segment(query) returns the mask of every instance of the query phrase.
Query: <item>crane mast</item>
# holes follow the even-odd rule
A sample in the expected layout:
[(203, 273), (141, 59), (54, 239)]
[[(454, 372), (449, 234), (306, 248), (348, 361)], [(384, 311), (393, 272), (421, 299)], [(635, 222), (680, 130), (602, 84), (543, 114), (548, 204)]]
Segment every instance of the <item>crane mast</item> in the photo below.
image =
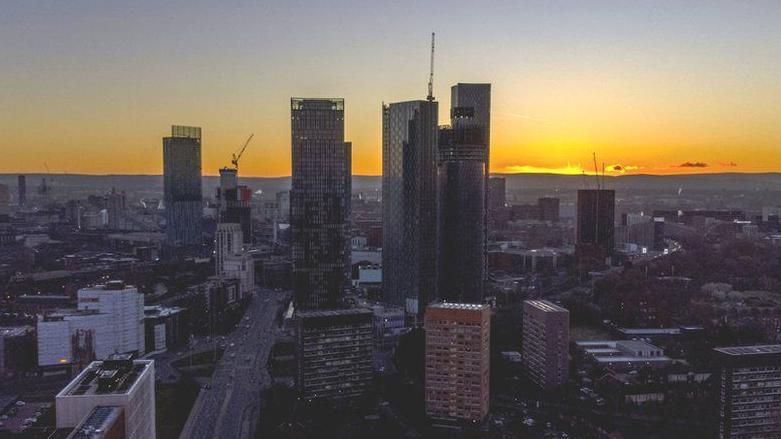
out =
[(428, 93), (427, 100), (431, 102), (434, 100), (433, 91), (433, 86), (434, 64), (435, 42), (435, 34), (436, 33), (432, 32), (431, 37), (431, 42), (430, 65), (430, 73), (428, 85)]

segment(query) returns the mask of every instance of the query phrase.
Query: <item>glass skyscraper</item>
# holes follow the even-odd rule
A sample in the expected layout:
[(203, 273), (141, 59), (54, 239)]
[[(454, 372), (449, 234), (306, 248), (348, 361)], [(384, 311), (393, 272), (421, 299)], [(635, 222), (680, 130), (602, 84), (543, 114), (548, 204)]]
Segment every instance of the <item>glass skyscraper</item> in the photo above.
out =
[(348, 219), (350, 204), (348, 183), (350, 170), (348, 157), (350, 152), (349, 144), (344, 141), (344, 99), (315, 99), (293, 98), (291, 103), (292, 165), (291, 215), (294, 290), (298, 307), (304, 309), (334, 308), (340, 304), (346, 280), (347, 264)]
[(383, 165), (382, 188), (383, 244), (382, 260), (383, 270), (383, 301), (390, 304), (412, 308), (408, 305), (417, 303), (414, 311), (421, 312), (434, 295), (436, 287), (436, 253), (437, 249), (436, 200), (436, 159), (438, 103), (433, 101), (418, 100), (391, 104), (383, 107)]
[(202, 192), (201, 169), (201, 127), (172, 126), (172, 135), (163, 139), (164, 191), (164, 200), (166, 219), (167, 244), (174, 246), (189, 246), (202, 244)]

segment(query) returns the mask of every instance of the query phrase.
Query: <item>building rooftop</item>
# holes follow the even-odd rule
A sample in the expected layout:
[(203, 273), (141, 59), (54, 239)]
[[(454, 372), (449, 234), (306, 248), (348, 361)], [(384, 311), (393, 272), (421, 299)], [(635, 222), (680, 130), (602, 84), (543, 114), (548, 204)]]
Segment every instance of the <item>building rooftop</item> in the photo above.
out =
[(19, 326), (15, 327), (0, 327), (0, 338), (12, 337), (23, 336), (31, 332), (34, 328), (30, 326)]
[(117, 422), (120, 417), (123, 416), (123, 408), (118, 406), (96, 406), (74, 430), (71, 434), (67, 436), (67, 439), (90, 439), (98, 437), (103, 437), (102, 434), (107, 432), (108, 429)]
[(298, 317), (304, 318), (323, 317), (342, 316), (358, 314), (372, 314), (372, 310), (364, 308), (345, 308), (343, 309), (337, 309), (315, 310), (300, 311), (296, 313)]
[(443, 302), (441, 303), (436, 303), (429, 305), (430, 308), (447, 309), (470, 310), (480, 310), (487, 309), (489, 305), (481, 304), (455, 303)]
[(87, 395), (129, 394), (141, 375), (149, 372), (153, 364), (153, 360), (133, 360), (130, 355), (116, 354), (103, 361), (94, 361), (61, 391), (57, 397), (75, 397)]
[(781, 353), (781, 344), (779, 345), (765, 345), (747, 346), (727, 347), (715, 348), (714, 350), (725, 355), (736, 356), (758, 355), (775, 354)]
[(524, 302), (534, 307), (545, 312), (568, 312), (568, 310), (562, 307), (545, 300), (528, 300)]

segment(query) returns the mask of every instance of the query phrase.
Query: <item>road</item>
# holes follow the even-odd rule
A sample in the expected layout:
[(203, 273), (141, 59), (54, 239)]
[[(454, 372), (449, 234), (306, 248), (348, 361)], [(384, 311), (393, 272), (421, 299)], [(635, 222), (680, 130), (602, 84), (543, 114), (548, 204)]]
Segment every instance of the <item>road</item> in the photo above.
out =
[(214, 438), (237, 439), (248, 439), (253, 437), (259, 414), (260, 400), (260, 390), (270, 384), (271, 379), (266, 370), (267, 359), (276, 338), (281, 331), (275, 323), (276, 316), (282, 306), (286, 305), (289, 294), (261, 288), (255, 295), (238, 327), (226, 340), (227, 346), (222, 358), (217, 364), (209, 389), (202, 388), (179, 439), (209, 439)]

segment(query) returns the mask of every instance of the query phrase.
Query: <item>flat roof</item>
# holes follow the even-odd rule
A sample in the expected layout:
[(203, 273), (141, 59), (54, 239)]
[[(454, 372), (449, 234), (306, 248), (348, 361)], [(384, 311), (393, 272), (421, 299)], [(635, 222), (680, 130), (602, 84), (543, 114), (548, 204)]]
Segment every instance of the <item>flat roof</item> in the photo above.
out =
[(113, 425), (123, 413), (123, 408), (119, 406), (96, 406), (66, 439), (92, 439), (103, 433)]
[(655, 357), (627, 356), (604, 356), (600, 357), (594, 357), (594, 360), (600, 363), (620, 363), (643, 362), (665, 362), (672, 361), (670, 357), (662, 356)]
[(56, 397), (75, 397), (93, 395), (116, 395), (129, 394), (142, 375), (149, 373), (154, 361), (150, 360), (129, 360), (123, 359), (115, 360), (110, 359), (102, 361), (94, 361), (86, 368), (59, 393)]
[(322, 317), (343, 316), (359, 314), (373, 314), (372, 310), (365, 308), (346, 308), (344, 309), (337, 309), (319, 310), (303, 311), (297, 312), (297, 316), (303, 318)]
[(715, 348), (714, 350), (723, 354), (733, 356), (761, 355), (781, 353), (781, 345), (757, 345), (753, 346), (747, 346), (725, 347)]
[(527, 300), (523, 302), (526, 303), (536, 308), (545, 312), (568, 312), (568, 310), (551, 302), (543, 300)]
[(446, 309), (472, 310), (478, 310), (487, 309), (489, 305), (481, 304), (457, 303), (442, 302), (440, 303), (429, 304), (429, 308)]

